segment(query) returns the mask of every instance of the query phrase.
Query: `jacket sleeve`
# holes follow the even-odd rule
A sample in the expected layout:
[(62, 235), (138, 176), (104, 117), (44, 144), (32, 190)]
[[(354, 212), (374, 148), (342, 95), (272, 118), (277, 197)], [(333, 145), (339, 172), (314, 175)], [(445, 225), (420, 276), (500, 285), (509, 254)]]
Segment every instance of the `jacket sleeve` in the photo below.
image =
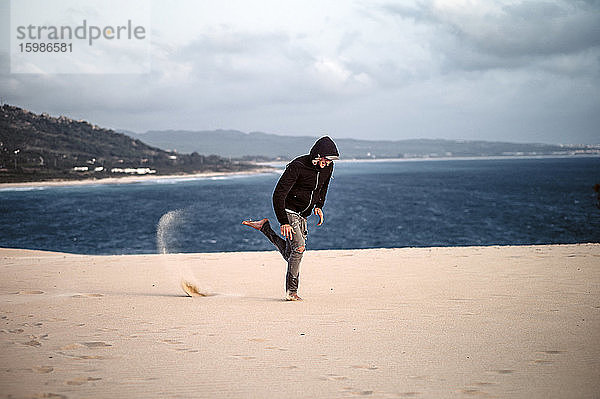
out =
[(285, 201), (288, 194), (298, 178), (298, 170), (293, 164), (289, 164), (277, 183), (273, 193), (273, 205), (276, 216), (281, 225), (289, 223), (285, 209)]
[(323, 208), (325, 201), (329, 183), (332, 175), (332, 173), (328, 175), (328, 176), (319, 193), (319, 195), (315, 204), (316, 209), (317, 208)]

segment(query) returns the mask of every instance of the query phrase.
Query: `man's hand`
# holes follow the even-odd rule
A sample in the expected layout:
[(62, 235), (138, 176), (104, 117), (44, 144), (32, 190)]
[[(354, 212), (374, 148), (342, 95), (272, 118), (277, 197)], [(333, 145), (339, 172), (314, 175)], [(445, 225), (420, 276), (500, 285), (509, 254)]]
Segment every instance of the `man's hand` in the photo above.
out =
[(323, 212), (321, 208), (314, 208), (314, 214), (318, 216), (319, 216), (320, 220), (317, 226), (319, 226), (323, 224), (324, 220)]
[(294, 232), (292, 226), (289, 224), (283, 224), (285, 225), (281, 225), (280, 229), (281, 233), (282, 236), (291, 240), (292, 240)]

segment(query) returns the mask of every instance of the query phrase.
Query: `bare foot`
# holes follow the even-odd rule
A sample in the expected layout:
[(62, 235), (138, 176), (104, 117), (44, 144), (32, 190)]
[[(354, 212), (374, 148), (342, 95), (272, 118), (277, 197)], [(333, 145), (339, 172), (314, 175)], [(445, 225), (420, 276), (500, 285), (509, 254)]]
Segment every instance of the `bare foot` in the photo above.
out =
[(249, 226), (258, 230), (261, 230), (262, 226), (269, 220), (266, 218), (263, 219), (258, 221), (247, 220), (242, 222), (243, 225), (245, 225)]

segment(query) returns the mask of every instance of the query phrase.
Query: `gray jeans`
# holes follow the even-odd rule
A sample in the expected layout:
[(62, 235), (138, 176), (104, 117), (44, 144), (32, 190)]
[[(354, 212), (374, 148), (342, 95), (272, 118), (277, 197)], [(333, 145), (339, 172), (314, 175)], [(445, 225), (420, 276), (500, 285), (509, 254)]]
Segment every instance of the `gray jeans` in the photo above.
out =
[(298, 291), (300, 263), (303, 255), (307, 237), (307, 223), (306, 218), (294, 213), (287, 212), (287, 216), (294, 233), (292, 240), (282, 238), (276, 233), (272, 229), (268, 221), (262, 225), (261, 231), (277, 248), (283, 257), (288, 262), (286, 277), (286, 291), (294, 293)]

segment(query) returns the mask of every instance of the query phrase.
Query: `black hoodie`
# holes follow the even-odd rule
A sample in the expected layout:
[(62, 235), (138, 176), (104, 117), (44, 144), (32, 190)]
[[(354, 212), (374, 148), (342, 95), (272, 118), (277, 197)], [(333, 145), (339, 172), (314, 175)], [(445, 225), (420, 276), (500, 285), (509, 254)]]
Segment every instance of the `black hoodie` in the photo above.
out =
[(275, 188), (273, 195), (273, 205), (276, 216), (280, 224), (289, 224), (285, 209), (298, 213), (304, 217), (308, 217), (314, 207), (323, 208), (329, 183), (333, 169), (333, 162), (328, 166), (322, 167), (313, 164), (311, 160), (321, 157), (330, 156), (339, 157), (338, 150), (334, 142), (327, 135), (317, 140), (311, 149), (309, 154), (298, 157), (287, 165)]

